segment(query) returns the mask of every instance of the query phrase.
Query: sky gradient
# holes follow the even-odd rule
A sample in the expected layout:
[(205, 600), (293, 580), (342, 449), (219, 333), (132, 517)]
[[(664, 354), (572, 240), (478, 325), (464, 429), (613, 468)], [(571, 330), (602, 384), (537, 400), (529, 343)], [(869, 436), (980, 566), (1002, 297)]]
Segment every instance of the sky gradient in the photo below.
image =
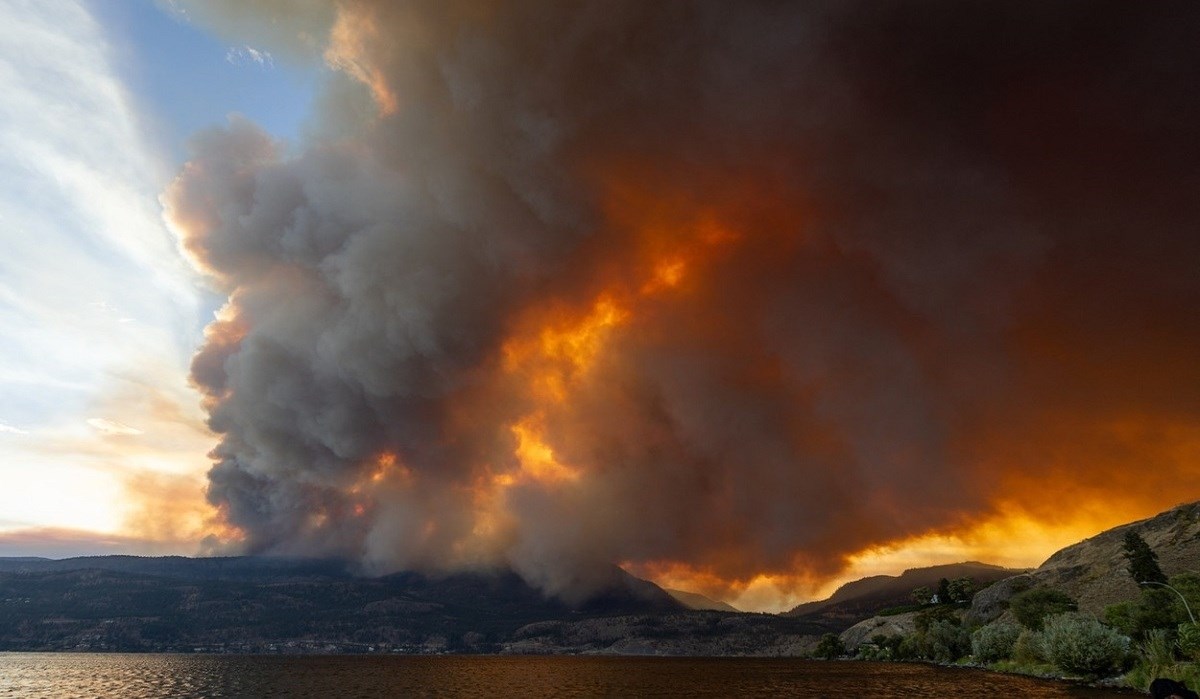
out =
[(972, 558), (1021, 567), (1098, 530), (1200, 497), (1200, 322), (1197, 97), (1196, 7), (1062, 2), (1007, 6), (826, 4), (610, 3), (604, 5), (342, 2), (5, 3), (0, 42), (5, 109), (2, 210), (9, 254), (1, 261), (0, 554), (130, 550), (350, 556), (374, 572), (507, 565), (551, 593), (581, 596), (612, 561), (671, 587), (697, 590), (750, 609), (783, 609), (855, 576)]

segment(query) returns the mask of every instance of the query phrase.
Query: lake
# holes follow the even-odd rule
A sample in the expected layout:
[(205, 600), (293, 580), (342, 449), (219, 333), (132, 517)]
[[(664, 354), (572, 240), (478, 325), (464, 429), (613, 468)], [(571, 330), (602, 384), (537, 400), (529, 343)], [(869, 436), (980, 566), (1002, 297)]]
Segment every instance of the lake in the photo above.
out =
[(336, 697), (368, 699), (379, 697), (591, 697), (595, 696), (824, 697), (988, 697), (1087, 697), (1132, 696), (1126, 693), (971, 670), (912, 664), (807, 661), (794, 659), (593, 657), (585, 656), (265, 656), (154, 654), (0, 653), (0, 697), (36, 698), (115, 697), (126, 699), (173, 697)]

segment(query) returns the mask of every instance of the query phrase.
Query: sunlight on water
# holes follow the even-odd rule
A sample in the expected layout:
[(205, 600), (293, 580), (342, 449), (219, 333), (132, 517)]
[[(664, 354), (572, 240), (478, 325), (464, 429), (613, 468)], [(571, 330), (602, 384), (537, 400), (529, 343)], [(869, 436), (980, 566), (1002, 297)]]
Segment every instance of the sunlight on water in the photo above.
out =
[(367, 699), (398, 696), (481, 697), (706, 696), (713, 697), (826, 696), (899, 697), (1104, 697), (1130, 694), (968, 670), (920, 665), (849, 662), (828, 663), (785, 659), (734, 659), (571, 657), (274, 656), (0, 653), (0, 697), (49, 698), (120, 697), (126, 699), (170, 697), (341, 697)]

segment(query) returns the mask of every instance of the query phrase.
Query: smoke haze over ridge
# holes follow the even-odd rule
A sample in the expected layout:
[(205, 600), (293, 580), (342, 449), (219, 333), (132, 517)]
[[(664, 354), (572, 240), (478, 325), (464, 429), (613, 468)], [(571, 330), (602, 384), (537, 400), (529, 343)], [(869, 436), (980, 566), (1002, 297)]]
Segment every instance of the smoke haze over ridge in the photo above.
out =
[(273, 3), (208, 18), (228, 31), (304, 29), (293, 50), (320, 54), (336, 69), (309, 139), (294, 154), (243, 118), (195, 137), (193, 157), (163, 199), (190, 255), (230, 299), (192, 365), (219, 442), (207, 494), (251, 551), (352, 555), (378, 570), (508, 565), (552, 593), (580, 593), (614, 561), (651, 573), (683, 567), (723, 593), (763, 573), (810, 584), (837, 574), (857, 551), (965, 527), (1016, 507), (1027, 518), (1061, 518), (1064, 499), (1098, 504), (1116, 517), (1200, 496), (1195, 477), (1200, 441), (1198, 158), (1200, 10), (1194, 4), (1048, 3), (965, 7), (958, 3), (517, 3), (348, 1), (282, 22)]

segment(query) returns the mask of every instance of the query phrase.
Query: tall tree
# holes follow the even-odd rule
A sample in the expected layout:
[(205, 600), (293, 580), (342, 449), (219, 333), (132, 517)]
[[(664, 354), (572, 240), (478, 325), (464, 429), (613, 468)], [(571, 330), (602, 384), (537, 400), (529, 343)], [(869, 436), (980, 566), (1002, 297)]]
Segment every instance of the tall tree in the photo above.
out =
[(950, 587), (950, 581), (946, 578), (940, 578), (936, 594), (937, 594), (938, 602), (942, 604), (949, 604), (953, 601), (951, 596)]
[(1137, 532), (1131, 529), (1125, 535), (1123, 542), (1124, 555), (1129, 563), (1128, 571), (1138, 584), (1149, 582), (1166, 584), (1167, 578), (1158, 564), (1157, 555)]

